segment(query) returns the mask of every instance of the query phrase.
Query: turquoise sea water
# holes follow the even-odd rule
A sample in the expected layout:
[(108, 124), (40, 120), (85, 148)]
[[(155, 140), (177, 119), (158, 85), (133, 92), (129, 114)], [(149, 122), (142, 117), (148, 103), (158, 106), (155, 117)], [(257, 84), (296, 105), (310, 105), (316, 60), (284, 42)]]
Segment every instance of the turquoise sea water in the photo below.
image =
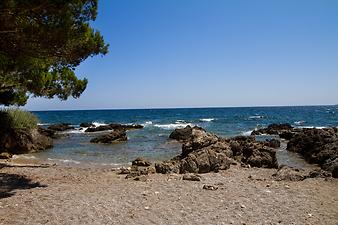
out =
[(122, 110), (87, 110), (65, 111), (38, 111), (32, 112), (38, 116), (41, 124), (45, 126), (57, 123), (66, 122), (78, 127), (81, 122), (93, 122), (99, 124), (117, 123), (126, 124), (144, 124), (144, 129), (127, 132), (128, 142), (111, 145), (96, 144), (92, 144), (88, 141), (97, 134), (91, 134), (85, 133), (77, 129), (67, 132), (67, 136), (55, 140), (54, 144), (54, 148), (40, 153), (31, 154), (32, 156), (53, 161), (53, 160), (78, 164), (88, 164), (117, 165), (127, 163), (139, 156), (143, 156), (151, 160), (159, 160), (168, 159), (180, 153), (181, 149), (179, 144), (173, 141), (168, 140), (168, 136), (172, 130), (179, 127), (183, 127), (189, 124), (201, 126), (207, 130), (222, 136), (249, 135), (254, 128), (265, 127), (272, 123), (289, 123), (297, 127), (319, 127), (338, 126), (338, 106), (300, 106), (296, 107), (264, 107), (220, 108), (176, 109), (144, 109)]

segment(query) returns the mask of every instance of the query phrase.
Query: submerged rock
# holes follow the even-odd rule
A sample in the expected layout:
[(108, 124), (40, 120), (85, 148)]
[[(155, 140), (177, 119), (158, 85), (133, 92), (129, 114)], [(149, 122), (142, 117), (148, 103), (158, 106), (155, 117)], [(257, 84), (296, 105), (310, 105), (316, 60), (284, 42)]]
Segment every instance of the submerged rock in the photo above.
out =
[(113, 144), (115, 143), (127, 141), (127, 137), (126, 133), (124, 129), (117, 129), (110, 133), (99, 136), (90, 140), (91, 143), (96, 143), (109, 144)]

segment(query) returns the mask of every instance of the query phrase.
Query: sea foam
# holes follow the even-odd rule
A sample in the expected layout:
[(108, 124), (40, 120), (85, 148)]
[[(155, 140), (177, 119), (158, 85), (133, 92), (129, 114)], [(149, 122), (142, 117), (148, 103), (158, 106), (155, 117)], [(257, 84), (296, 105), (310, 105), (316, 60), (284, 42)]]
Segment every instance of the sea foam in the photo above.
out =
[(203, 118), (199, 120), (202, 122), (210, 122), (216, 120), (213, 118)]

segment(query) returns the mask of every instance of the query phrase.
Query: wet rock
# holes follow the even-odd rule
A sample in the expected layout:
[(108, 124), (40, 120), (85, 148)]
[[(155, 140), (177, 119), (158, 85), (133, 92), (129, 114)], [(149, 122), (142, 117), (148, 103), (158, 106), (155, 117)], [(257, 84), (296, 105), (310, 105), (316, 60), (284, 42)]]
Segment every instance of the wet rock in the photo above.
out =
[(184, 174), (182, 179), (184, 180), (193, 181), (201, 181), (201, 177), (199, 175), (193, 174)]
[(97, 137), (90, 140), (91, 143), (111, 144), (127, 141), (127, 136), (125, 130), (121, 129), (117, 129), (119, 130), (114, 130), (114, 131), (108, 134), (105, 134)]
[(132, 160), (132, 165), (140, 166), (144, 166), (148, 167), (146, 166), (151, 166), (151, 163), (147, 160), (141, 157), (136, 158), (133, 162)]
[(298, 133), (288, 142), (287, 146), (287, 150), (299, 153), (310, 163), (318, 164), (325, 170), (332, 172), (336, 165), (338, 161), (338, 128), (333, 128), (317, 129), (304, 129)]
[(307, 178), (307, 175), (305, 171), (286, 166), (282, 166), (277, 170), (277, 172), (272, 175), (276, 181), (301, 181)]
[(52, 125), (47, 128), (49, 130), (56, 131), (60, 132), (72, 129), (73, 129), (75, 128), (69, 125), (71, 124), (67, 123), (62, 123), (60, 124), (56, 124)]

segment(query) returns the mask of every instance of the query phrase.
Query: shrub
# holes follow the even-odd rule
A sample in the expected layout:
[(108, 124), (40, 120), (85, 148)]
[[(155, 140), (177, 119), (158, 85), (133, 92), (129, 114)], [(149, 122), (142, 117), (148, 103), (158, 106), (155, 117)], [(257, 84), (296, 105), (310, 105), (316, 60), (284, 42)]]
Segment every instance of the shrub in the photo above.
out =
[(17, 108), (6, 108), (0, 110), (0, 128), (4, 128), (17, 129), (15, 130), (21, 129), (30, 130), (37, 127), (38, 122), (38, 118), (33, 114), (27, 111), (21, 110)]

